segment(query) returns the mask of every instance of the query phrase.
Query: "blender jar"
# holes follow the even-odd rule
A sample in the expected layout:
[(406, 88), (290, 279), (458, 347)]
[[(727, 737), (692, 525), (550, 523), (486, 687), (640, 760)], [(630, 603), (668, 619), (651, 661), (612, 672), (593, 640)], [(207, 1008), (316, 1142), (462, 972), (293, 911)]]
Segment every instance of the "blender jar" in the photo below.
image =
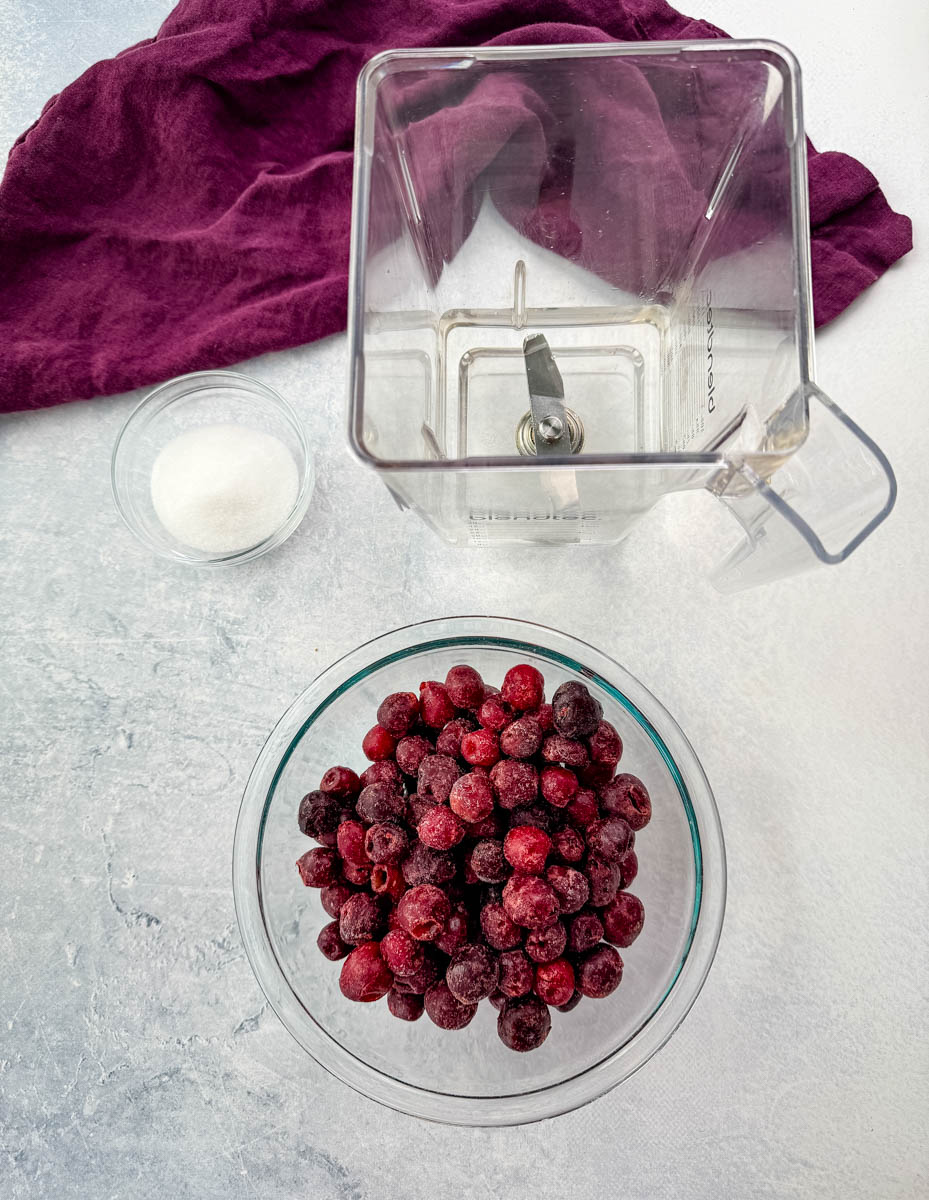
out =
[(729, 507), (742, 526), (742, 541), (715, 573), (715, 583), (727, 590), (847, 557), (891, 510), (895, 497), (894, 474), (880, 450), (814, 383), (806, 161), (798, 67), (790, 52), (770, 42), (715, 41), (390, 51), (368, 62), (359, 80), (349, 317), (351, 357), (350, 445), (398, 498), (454, 544), (617, 542), (665, 492), (706, 487)]

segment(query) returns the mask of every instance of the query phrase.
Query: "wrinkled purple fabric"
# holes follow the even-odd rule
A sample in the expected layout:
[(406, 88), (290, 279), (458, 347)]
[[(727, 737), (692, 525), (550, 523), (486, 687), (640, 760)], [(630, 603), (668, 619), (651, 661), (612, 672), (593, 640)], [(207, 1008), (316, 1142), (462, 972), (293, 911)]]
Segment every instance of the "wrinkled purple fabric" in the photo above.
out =
[[(421, 0), (182, 0), (155, 37), (95, 66), (48, 103), (39, 119), (14, 145), (0, 189), (0, 410), (12, 411), (133, 389), (191, 370), (227, 365), (263, 352), (304, 344), (345, 328), (355, 79), (367, 58), (389, 47), (713, 38), (727, 36), (710, 24), (680, 14), (659, 0)], [(870, 171), (848, 155), (809, 149), (814, 305), (817, 325), (832, 319), (911, 247), (910, 221), (891, 210)], [(528, 236), (552, 245), (539, 214), (558, 227), (555, 249), (577, 259), (591, 213), (558, 210), (558, 147), (538, 141), (550, 187), (542, 205), (496, 197), (503, 212)], [(534, 98), (514, 91), (507, 106), (488, 115), (501, 141), (526, 134)], [(584, 262), (608, 278), (636, 284), (632, 265), (594, 259)], [(626, 114), (619, 99), (605, 117), (620, 122)], [(672, 196), (666, 220), (677, 220)], [(442, 252), (455, 253), (452, 233)], [(474, 181), (488, 164), (475, 163)], [(601, 216), (596, 195), (588, 203)]]

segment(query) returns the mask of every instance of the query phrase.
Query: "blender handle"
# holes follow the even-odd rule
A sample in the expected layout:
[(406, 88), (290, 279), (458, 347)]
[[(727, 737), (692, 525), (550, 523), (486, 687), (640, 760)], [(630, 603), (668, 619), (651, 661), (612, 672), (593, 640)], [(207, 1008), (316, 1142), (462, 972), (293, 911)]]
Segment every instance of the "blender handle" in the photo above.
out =
[[(880, 448), (815, 384), (808, 383), (796, 393), (774, 424), (787, 431), (807, 430), (805, 438), (794, 451), (785, 443), (783, 464), (765, 478), (757, 472), (763, 461), (769, 462), (783, 441), (769, 427), (764, 459), (749, 455), (735, 463), (707, 485), (731, 511), (744, 530), (744, 537), (710, 576), (719, 591), (731, 592), (802, 571), (819, 563), (836, 564), (845, 560), (889, 514), (896, 500), (897, 487), (893, 470)], [(785, 410), (793, 408), (791, 420)]]

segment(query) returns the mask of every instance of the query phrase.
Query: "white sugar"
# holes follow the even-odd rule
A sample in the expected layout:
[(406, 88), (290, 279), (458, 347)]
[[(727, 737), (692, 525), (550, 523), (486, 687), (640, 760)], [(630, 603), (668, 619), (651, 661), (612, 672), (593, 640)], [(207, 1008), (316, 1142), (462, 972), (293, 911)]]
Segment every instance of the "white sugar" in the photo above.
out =
[(182, 434), (163, 447), (153, 465), (151, 479), (151, 498), (159, 520), (177, 540), (194, 549), (216, 554), (238, 552), (256, 545), (274, 533), (292, 510), (299, 490), (298, 470), (291, 452), (277, 437), (242, 426), (226, 424), (199, 427)]

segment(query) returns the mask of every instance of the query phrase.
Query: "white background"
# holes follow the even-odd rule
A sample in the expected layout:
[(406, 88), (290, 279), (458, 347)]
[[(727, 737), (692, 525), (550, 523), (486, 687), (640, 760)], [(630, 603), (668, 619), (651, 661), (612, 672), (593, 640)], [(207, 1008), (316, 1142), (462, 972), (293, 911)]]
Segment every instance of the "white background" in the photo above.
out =
[[(726, 599), (713, 592), (704, 574), (731, 537), (725, 514), (706, 496), (676, 498), (653, 511), (623, 547), (565, 552), (455, 551), (441, 545), (346, 454), (343, 435), (344, 338), (248, 365), (293, 400), (318, 448), (319, 484), (308, 521), (278, 554), (230, 573), (193, 574), (152, 561), (121, 528), (109, 499), (108, 452), (133, 399), (115, 397), (0, 421), (0, 621), (4, 662), (0, 663), (0, 1032), (0, 1192), (16, 1197), (310, 1196), (317, 1200), (432, 1200), (435, 1196), (894, 1199), (929, 1195), (927, 989), (929, 645), (927, 539), (929, 528), (929, 270), (922, 246), (929, 217), (929, 18), (922, 0), (875, 5), (853, 0), (706, 0), (698, 12), (735, 35), (772, 37), (792, 47), (803, 65), (808, 130), (817, 146), (856, 154), (877, 174), (892, 204), (915, 219), (917, 248), (817, 339), (818, 381), (889, 454), (901, 489), (893, 517), (847, 564)], [(589, 1108), (543, 1126), (511, 1131), (459, 1131), (418, 1123), (365, 1102), (304, 1059), (265, 1006), (241, 952), (228, 880), (232, 827), (244, 780), (266, 733), (293, 695), (336, 656), (394, 624), (461, 611), (497, 612), (558, 625), (615, 655), (669, 706), (697, 749), (716, 792), (728, 844), (731, 898), (717, 962), (691, 1015), (665, 1050), (626, 1085)], [(49, 97), (94, 61), (154, 32), (170, 6), (157, 0), (0, 0), (0, 137), (8, 146)]]

